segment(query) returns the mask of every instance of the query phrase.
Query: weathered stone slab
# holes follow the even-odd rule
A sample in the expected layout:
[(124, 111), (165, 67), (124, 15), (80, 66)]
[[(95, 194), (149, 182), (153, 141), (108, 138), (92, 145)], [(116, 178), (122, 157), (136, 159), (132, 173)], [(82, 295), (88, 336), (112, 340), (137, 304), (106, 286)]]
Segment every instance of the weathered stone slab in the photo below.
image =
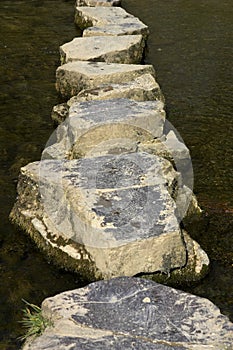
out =
[(133, 20), (135, 21), (130, 21), (126, 23), (116, 24), (110, 24), (98, 26), (94, 26), (86, 28), (83, 32), (83, 37), (98, 36), (110, 36), (129, 35), (135, 35), (140, 34), (143, 36), (144, 40), (146, 40), (149, 34), (149, 32), (148, 27), (141, 22), (137, 21)]
[(138, 34), (144, 34), (144, 35), (148, 34), (148, 27), (137, 18), (132, 15), (128, 13), (123, 9), (119, 7), (76, 7), (75, 20), (76, 24), (82, 29), (90, 27), (95, 26), (99, 27), (107, 25), (118, 26), (122, 26), (131, 30), (134, 28), (142, 31)]
[(171, 269), (183, 267), (186, 263), (186, 249), (175, 214), (175, 203), (169, 193), (178, 175), (172, 167), (170, 162), (147, 154), (132, 153), (126, 154), (87, 158), (79, 160), (44, 160), (39, 163), (32, 163), (22, 169), (23, 180), (19, 184), (19, 194), (18, 201), (12, 214), (16, 221), (31, 227), (46, 241), (47, 248), (60, 250), (61, 255), (67, 254), (70, 259), (77, 260), (78, 267), (83, 256), (80, 252), (80, 248), (89, 259), (84, 271), (89, 277), (95, 270), (95, 279), (99, 276), (106, 278), (113, 276), (130, 275), (160, 271), (168, 273)]
[(54, 323), (54, 327), (47, 328), (44, 333), (24, 346), (22, 350), (61, 350), (66, 349), (105, 350), (173, 350), (231, 350), (233, 341), (233, 325), (226, 316), (222, 315), (217, 307), (210, 301), (145, 279), (121, 277), (107, 281), (101, 281), (90, 284), (83, 288), (65, 292), (44, 300), (42, 304), (43, 315)]
[(76, 6), (87, 6), (91, 7), (100, 6), (108, 6), (106, 7), (113, 6), (120, 6), (121, 2), (121, 0), (77, 0), (76, 2)]
[(140, 273), (153, 274), (157, 271), (169, 276), (179, 270), (179, 279), (198, 280), (206, 271), (208, 263), (208, 258), (201, 248), (191, 240), (186, 233), (184, 238), (176, 217), (176, 204), (172, 197), (173, 190), (179, 181), (179, 174), (175, 172), (170, 162), (158, 157), (141, 153), (128, 153), (124, 154), (94, 157), (77, 160), (43, 160), (39, 162), (29, 164), (21, 169), (21, 173), (18, 184), (18, 199), (11, 213), (11, 218), (31, 235), (38, 245), (60, 266), (77, 272), (87, 279), (107, 278), (125, 275), (130, 276)]
[(123, 35), (125, 36), (112, 37), (108, 38), (107, 46), (106, 43), (106, 37), (97, 36), (95, 37), (75, 38), (70, 42), (66, 43), (60, 47), (61, 62), (66, 63), (79, 60), (84, 61), (88, 61), (114, 63), (123, 63), (123, 64), (140, 63), (141, 62), (145, 44), (143, 39), (141, 35)]
[(97, 87), (103, 84), (115, 84), (128, 82), (144, 74), (148, 74), (155, 75), (154, 67), (151, 65), (118, 64), (114, 63), (96, 62), (77, 61), (65, 64), (59, 67), (56, 72), (56, 87), (63, 97), (69, 98), (73, 96), (78, 94), (81, 90), (88, 89), (92, 89)]
[(72, 104), (69, 110), (69, 118), (57, 128), (55, 140), (53, 138), (51, 144), (43, 151), (43, 157), (57, 159), (63, 159), (68, 157), (75, 158), (79, 158), (84, 156), (95, 155), (96, 150), (99, 153), (101, 147), (105, 154), (116, 148), (114, 141), (117, 141), (118, 147), (122, 147), (126, 140), (130, 140), (133, 144), (143, 141), (150, 140), (154, 138), (162, 136), (165, 119), (165, 113), (163, 109), (163, 103), (160, 101), (151, 101), (139, 102), (127, 99), (114, 99), (110, 100), (90, 101)]
[(164, 97), (161, 91), (160, 87), (151, 74), (144, 74), (136, 78), (131, 81), (119, 84), (103, 84), (93, 89), (88, 89), (80, 91), (78, 95), (73, 97), (65, 103), (54, 106), (51, 115), (52, 119), (58, 123), (60, 123), (64, 121), (68, 115), (69, 109), (74, 103), (78, 102), (82, 102), (94, 100), (105, 100), (119, 98), (124, 98), (131, 99), (136, 101), (159, 100), (164, 102)]

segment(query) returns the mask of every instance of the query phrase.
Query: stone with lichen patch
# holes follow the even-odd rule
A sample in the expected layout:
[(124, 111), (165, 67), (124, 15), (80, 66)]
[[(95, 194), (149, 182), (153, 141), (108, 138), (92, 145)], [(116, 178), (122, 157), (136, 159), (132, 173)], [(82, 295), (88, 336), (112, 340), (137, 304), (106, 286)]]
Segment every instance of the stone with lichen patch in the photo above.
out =
[(32, 339), (24, 346), (22, 350), (62, 350), (69, 347), (86, 350), (96, 350), (111, 349), (115, 350), (128, 349), (159, 350), (209, 350), (232, 349), (233, 337), (233, 325), (226, 316), (222, 315), (217, 307), (209, 300), (193, 295), (150, 281), (138, 278), (121, 277), (106, 281), (100, 281), (79, 289), (65, 292), (44, 300), (42, 306), (43, 315), (54, 323), (53, 327), (49, 328), (36, 339)]

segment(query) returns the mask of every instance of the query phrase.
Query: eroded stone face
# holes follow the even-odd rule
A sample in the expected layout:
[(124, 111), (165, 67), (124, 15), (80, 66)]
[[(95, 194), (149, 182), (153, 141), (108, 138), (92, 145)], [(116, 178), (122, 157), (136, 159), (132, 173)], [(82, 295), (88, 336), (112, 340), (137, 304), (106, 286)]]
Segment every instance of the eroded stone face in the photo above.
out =
[(88, 89), (92, 89), (97, 87), (103, 84), (118, 84), (124, 82), (128, 82), (146, 73), (150, 74), (154, 76), (155, 72), (152, 65), (119, 64), (102, 62), (74, 61), (75, 62), (70, 62), (59, 67), (56, 72), (56, 87), (62, 96), (68, 98), (78, 94), (81, 90)]
[(163, 134), (163, 130), (165, 119), (165, 113), (163, 109), (163, 103), (160, 101), (152, 101), (138, 102), (126, 99), (110, 99), (112, 100), (94, 101), (75, 103), (69, 108), (69, 118), (57, 128), (54, 136), (43, 152), (43, 157), (56, 159), (63, 158), (79, 158), (83, 156), (95, 155), (95, 153), (100, 154), (102, 148), (102, 153), (108, 153), (108, 150), (121, 146), (130, 140), (135, 148), (135, 143), (159, 137)]
[(106, 281), (102, 281), (91, 284), (84, 288), (65, 292), (45, 300), (42, 305), (43, 314), (54, 322), (54, 328), (47, 329), (44, 334), (25, 346), (23, 350), (64, 349), (68, 345), (86, 350), (93, 349), (112, 349), (116, 350), (127, 349), (169, 350), (173, 349), (182, 350), (187, 349), (194, 350), (210, 350), (231, 349), (233, 341), (233, 325), (226, 316), (221, 315), (220, 310), (209, 300), (185, 293), (157, 283), (143, 279), (122, 277)]
[(75, 17), (75, 21), (78, 26), (82, 29), (89, 27), (95, 26), (114, 25), (124, 25), (129, 27), (135, 25), (138, 29), (140, 25), (143, 31), (148, 27), (137, 18), (132, 15), (128, 13), (123, 9), (119, 7), (76, 7)]
[(102, 36), (112, 36), (131, 35), (135, 35), (139, 34), (143, 36), (144, 40), (146, 40), (149, 34), (149, 31), (147, 26), (140, 21), (138, 20), (133, 20), (125, 23), (113, 24), (100, 25), (100, 26), (96, 25), (89, 27), (85, 28), (83, 32), (83, 37)]
[(141, 62), (144, 49), (144, 41), (141, 35), (126, 35), (122, 36), (114, 37), (109, 37), (107, 45), (106, 44), (106, 37), (97, 36), (93, 37), (75, 38), (70, 42), (66, 43), (60, 47), (61, 62), (64, 63), (75, 61), (88, 61), (114, 63), (124, 63), (122, 64), (140, 63)]
[[(35, 198), (28, 196), (27, 209), (23, 208), (20, 212), (21, 220), (25, 217), (29, 218), (34, 226), (48, 243), (52, 241), (56, 248), (66, 252), (74, 259), (79, 254), (72, 245), (73, 242), (83, 245), (95, 267), (105, 278), (121, 275), (134, 275), (141, 272), (163, 271), (169, 273), (170, 269), (184, 266), (186, 262), (186, 250), (175, 214), (175, 203), (170, 194), (169, 190), (178, 175), (168, 161), (143, 153), (125, 154), (86, 158), (78, 160), (44, 160), (39, 163), (32, 163), (22, 169), (28, 183), (36, 182), (40, 196), (36, 205), (42, 209), (38, 212), (32, 209)], [(59, 248), (59, 238), (63, 238), (65, 242)], [(21, 201), (25, 191), (19, 191)], [(26, 191), (31, 192), (28, 187)]]
[(65, 103), (58, 105), (54, 106), (51, 116), (53, 120), (59, 124), (67, 118), (69, 113), (69, 109), (74, 103), (78, 102), (82, 102), (94, 100), (108, 100), (118, 98), (118, 99), (123, 98), (130, 99), (141, 102), (149, 100), (151, 101), (158, 100), (164, 102), (164, 98), (160, 88), (154, 77), (150, 74), (144, 74), (128, 82), (124, 82), (117, 84), (104, 84), (100, 85), (95, 88), (91, 89), (86, 89), (79, 92), (78, 95), (74, 96)]

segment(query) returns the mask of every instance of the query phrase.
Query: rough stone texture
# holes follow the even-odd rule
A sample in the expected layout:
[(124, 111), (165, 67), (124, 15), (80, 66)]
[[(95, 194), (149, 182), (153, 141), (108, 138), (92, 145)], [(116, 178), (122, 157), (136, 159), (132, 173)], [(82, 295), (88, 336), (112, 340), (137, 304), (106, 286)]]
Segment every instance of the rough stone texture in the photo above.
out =
[(208, 300), (144, 279), (122, 277), (106, 281), (101, 281), (87, 285), (87, 287), (65, 292), (44, 300), (42, 307), (43, 315), (54, 323), (54, 327), (47, 328), (43, 334), (37, 338), (31, 340), (24, 346), (22, 350), (63, 350), (67, 349), (100, 350), (126, 350), (188, 350), (231, 350), (233, 342), (233, 325), (226, 316), (222, 315), (217, 307)]
[(86, 155), (95, 154), (95, 150), (102, 144), (106, 153), (111, 149), (114, 141), (118, 141), (118, 145), (122, 145), (125, 140), (130, 140), (133, 142), (137, 142), (149, 140), (155, 137), (160, 137), (163, 133), (163, 128), (165, 120), (165, 113), (163, 109), (163, 103), (160, 101), (152, 101), (138, 102), (126, 99), (113, 99), (111, 100), (82, 102), (73, 104), (69, 110), (69, 118), (56, 129), (56, 137), (52, 140), (52, 144), (44, 150), (43, 157), (56, 159), (69, 158), (79, 158)]
[(86, 28), (83, 32), (83, 37), (100, 36), (112, 36), (131, 35), (135, 35), (140, 34), (143, 36), (144, 40), (146, 40), (149, 34), (149, 32), (148, 27), (141, 22), (133, 20), (135, 21), (128, 23), (114, 24), (110, 24), (102, 26), (94, 26)]
[(97, 87), (93, 89), (88, 89), (80, 91), (79, 94), (73, 97), (65, 103), (54, 106), (52, 112), (51, 116), (53, 120), (59, 124), (65, 120), (68, 115), (69, 109), (74, 103), (78, 102), (82, 102), (94, 100), (105, 100), (119, 98), (124, 98), (131, 99), (136, 101), (159, 100), (164, 102), (164, 98), (160, 88), (158, 84), (154, 78), (151, 74), (144, 74), (136, 78), (131, 81), (119, 84), (104, 84)]
[(66, 43), (60, 47), (61, 63), (66, 63), (79, 60), (83, 61), (87, 61), (130, 64), (133, 63), (139, 63), (141, 62), (145, 44), (143, 39), (141, 35), (124, 35), (126, 36), (109, 37), (106, 45), (106, 37), (103, 36), (75, 38), (70, 42)]
[[(117, 31), (121, 30), (128, 34), (142, 34), (146, 38), (148, 34), (148, 27), (137, 18), (132, 15), (128, 13), (123, 9), (119, 7), (76, 7), (75, 20), (76, 24), (82, 29), (95, 26), (99, 27), (112, 25), (111, 26), (115, 27), (114, 32), (118, 27)], [(132, 31), (137, 31), (133, 33)]]
[(91, 7), (100, 6), (108, 6), (106, 7), (113, 6), (120, 6), (121, 2), (121, 0), (77, 0), (76, 2), (76, 6), (87, 6)]
[[(34, 227), (46, 241), (75, 259), (81, 260), (80, 251), (73, 246), (72, 242), (84, 245), (84, 250), (95, 265), (95, 270), (105, 278), (124, 275), (134, 275), (142, 272), (147, 273), (157, 271), (169, 272), (172, 268), (180, 268), (186, 264), (186, 250), (175, 214), (175, 203), (168, 192), (177, 182), (177, 174), (172, 167), (170, 162), (157, 157), (141, 153), (122, 154), (68, 161), (60, 160), (45, 160), (38, 163), (32, 163), (21, 169), (24, 178), (26, 189), (21, 189), (19, 184), (19, 197), (16, 205), (17, 215), (13, 214), (18, 222), (28, 219)], [(39, 192), (33, 196), (31, 186), (32, 181)]]
[(144, 74), (148, 74), (155, 75), (154, 67), (151, 65), (117, 64), (116, 63), (94, 62), (79, 61), (75, 61), (63, 65), (59, 67), (56, 72), (56, 87), (57, 89), (63, 97), (69, 98), (78, 94), (81, 90), (88, 89), (92, 89), (96, 88), (100, 85), (105, 84), (116, 84), (128, 82)]

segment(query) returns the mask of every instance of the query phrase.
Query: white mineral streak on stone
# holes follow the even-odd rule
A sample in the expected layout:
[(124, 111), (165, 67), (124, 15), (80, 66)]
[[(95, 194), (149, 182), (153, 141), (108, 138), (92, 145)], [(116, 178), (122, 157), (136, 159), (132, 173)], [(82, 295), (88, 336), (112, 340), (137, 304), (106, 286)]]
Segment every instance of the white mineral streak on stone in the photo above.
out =
[(154, 69), (152, 65), (119, 64), (113, 63), (99, 62), (77, 61), (73, 61), (75, 62), (70, 62), (59, 67), (56, 72), (56, 86), (58, 91), (65, 97), (71, 97), (77, 95), (81, 90), (88, 89), (92, 89), (97, 87), (102, 84), (118, 84), (124, 82), (128, 82), (141, 75), (147, 73), (154, 75), (155, 73)]
[(123, 36), (113, 37), (108, 38), (108, 42), (106, 46), (106, 37), (99, 37), (101, 36), (93, 37), (75, 38), (70, 42), (66, 43), (60, 47), (61, 61), (62, 63), (66, 63), (74, 61), (95, 61), (111, 63), (120, 63), (124, 64), (139, 63), (141, 62), (144, 48), (144, 41), (141, 35), (127, 35)]

